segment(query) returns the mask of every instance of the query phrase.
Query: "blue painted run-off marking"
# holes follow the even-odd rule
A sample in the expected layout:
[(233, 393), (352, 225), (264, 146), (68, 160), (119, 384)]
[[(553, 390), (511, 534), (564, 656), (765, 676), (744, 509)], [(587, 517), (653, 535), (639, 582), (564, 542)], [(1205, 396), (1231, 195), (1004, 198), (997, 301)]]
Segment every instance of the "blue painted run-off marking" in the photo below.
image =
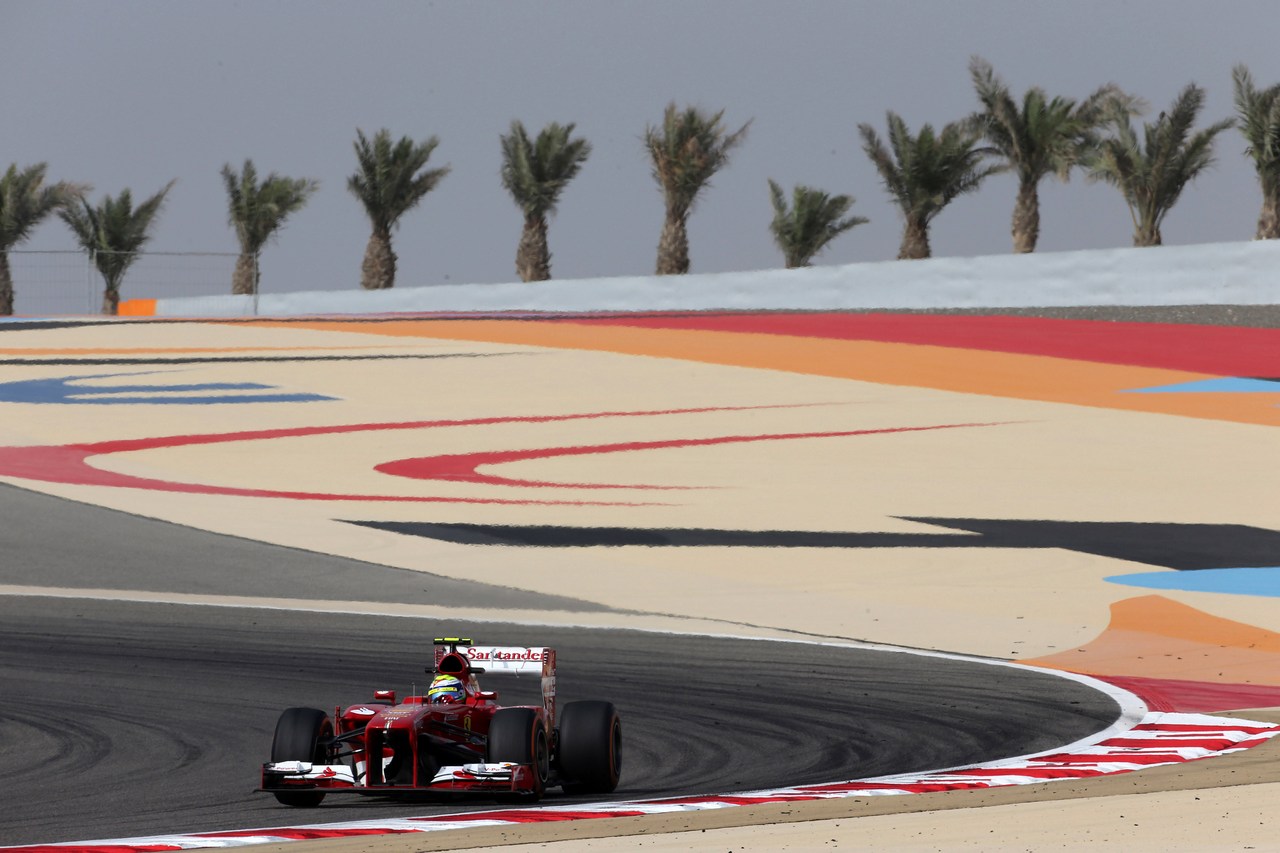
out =
[(1155, 589), (1194, 592), (1206, 592), (1269, 597), (1280, 597), (1280, 567), (1206, 569), (1191, 571), (1167, 571), (1111, 576), (1104, 579), (1117, 584)]
[(1134, 393), (1280, 393), (1280, 380), (1265, 378), (1233, 377), (1214, 378), (1164, 386), (1156, 386), (1129, 390)]
[(95, 405), (158, 404), (200, 405), (328, 401), (337, 398), (311, 393), (239, 394), (208, 392), (272, 391), (277, 389), (272, 386), (252, 382), (236, 383), (203, 383), (180, 385), (140, 385), (87, 386), (73, 384), (84, 380), (109, 379), (124, 376), (149, 375), (151, 371), (139, 373), (70, 376), (0, 383), (0, 402), (52, 404), (90, 404)]

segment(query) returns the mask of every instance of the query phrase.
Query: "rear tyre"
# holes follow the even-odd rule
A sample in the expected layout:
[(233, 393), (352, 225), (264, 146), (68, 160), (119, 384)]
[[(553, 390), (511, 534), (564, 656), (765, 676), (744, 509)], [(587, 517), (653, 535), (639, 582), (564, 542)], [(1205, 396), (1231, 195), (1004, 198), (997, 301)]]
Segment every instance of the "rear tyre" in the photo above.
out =
[(496, 711), (491, 719), (487, 742), (486, 757), (489, 763), (509, 762), (533, 766), (535, 778), (535, 791), (525, 794), (526, 797), (535, 801), (541, 798), (550, 773), (549, 751), (546, 731), (536, 711), (526, 708), (507, 708)]
[(565, 792), (571, 794), (602, 794), (614, 791), (620, 779), (622, 742), (620, 718), (614, 706), (609, 702), (590, 700), (567, 703), (559, 715), (558, 764), (565, 781), (562, 786)]
[[(276, 726), (271, 753), (271, 762), (300, 761), (316, 764), (326, 764), (328, 745), (333, 736), (333, 728), (327, 714), (319, 709), (295, 707), (283, 712)], [(279, 803), (293, 807), (310, 808), (318, 806), (324, 798), (324, 792), (312, 791), (272, 792)]]

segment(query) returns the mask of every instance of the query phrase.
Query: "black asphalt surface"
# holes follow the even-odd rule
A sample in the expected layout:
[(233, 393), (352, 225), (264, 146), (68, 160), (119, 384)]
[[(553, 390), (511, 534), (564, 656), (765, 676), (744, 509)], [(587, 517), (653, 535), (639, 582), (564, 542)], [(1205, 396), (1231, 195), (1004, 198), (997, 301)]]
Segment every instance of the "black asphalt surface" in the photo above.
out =
[[(280, 711), (295, 704), (323, 708), (367, 700), (376, 689), (422, 687), (433, 635), (460, 634), (484, 643), (546, 645), (559, 649), (559, 699), (602, 698), (617, 704), (625, 727), (623, 777), (617, 799), (718, 793), (931, 769), (1049, 749), (1095, 732), (1115, 720), (1114, 702), (1084, 686), (1042, 673), (900, 654), (759, 641), (717, 640), (630, 632), (537, 628), (275, 610), (0, 596), (0, 759), (3, 763), (0, 846), (399, 817), (494, 807), (486, 801), (405, 804), (330, 796), (319, 809), (294, 811), (253, 790)], [(269, 596), (335, 597), (371, 585), (348, 578), (381, 568), (222, 537), (6, 488), (0, 490), (3, 517), (0, 583), (228, 593), (227, 585)], [(536, 700), (538, 680), (488, 675), (483, 684), (514, 704)], [(509, 607), (519, 592), (472, 587), (475, 603)], [(324, 596), (299, 583), (317, 562)], [(406, 588), (390, 582), (378, 588), (392, 601)]]

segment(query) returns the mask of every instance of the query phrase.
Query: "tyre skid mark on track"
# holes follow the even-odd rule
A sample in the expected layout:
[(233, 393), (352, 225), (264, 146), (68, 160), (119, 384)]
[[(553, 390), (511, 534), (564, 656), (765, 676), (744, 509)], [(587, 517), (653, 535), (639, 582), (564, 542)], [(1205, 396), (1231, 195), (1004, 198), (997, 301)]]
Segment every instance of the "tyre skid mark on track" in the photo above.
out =
[[(197, 833), (0, 848), (11, 853), (158, 853), (175, 850), (238, 847), (292, 841), (379, 836), (473, 828), (700, 811), (749, 805), (990, 788), (1110, 775), (1237, 752), (1262, 744), (1280, 733), (1280, 725), (1208, 715), (1151, 711), (1141, 697), (1123, 688), (1079, 673), (1035, 669), (1089, 685), (1114, 698), (1121, 710), (1114, 724), (1087, 738), (1054, 749), (1008, 759), (909, 774), (728, 794), (612, 802), (589, 806), (575, 805), (489, 810), (459, 814)], [(946, 653), (857, 643), (781, 640), (839, 647), (877, 648), (890, 652), (978, 662), (1026, 670), (1025, 664)]]
[(581, 805), (492, 810), (461, 814), (152, 837), (1, 848), (22, 853), (151, 853), (187, 849), (236, 847), (292, 841), (377, 836), (472, 828), (699, 811), (778, 802), (800, 802), (839, 798), (896, 795), (1029, 784), (1123, 773), (1160, 765), (1178, 763), (1241, 751), (1262, 744), (1280, 733), (1280, 725), (1199, 714), (1148, 712), (1137, 726), (1077, 749), (1021, 757), (987, 764), (916, 774), (723, 795), (611, 803), (585, 807)]

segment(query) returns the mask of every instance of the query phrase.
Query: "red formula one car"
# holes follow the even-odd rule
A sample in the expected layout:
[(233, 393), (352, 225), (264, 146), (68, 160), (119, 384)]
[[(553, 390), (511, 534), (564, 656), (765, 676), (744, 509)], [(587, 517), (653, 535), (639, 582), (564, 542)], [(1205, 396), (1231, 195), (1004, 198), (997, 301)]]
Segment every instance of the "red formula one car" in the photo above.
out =
[[(283, 712), (276, 727), (270, 761), (262, 766), (260, 791), (272, 793), (283, 805), (316, 807), (329, 792), (388, 796), (462, 792), (515, 797), (537, 801), (548, 787), (559, 786), (569, 793), (609, 793), (618, 785), (621, 759), (621, 724), (613, 704), (601, 701), (575, 701), (556, 709), (556, 652), (551, 648), (474, 646), (469, 638), (435, 639), (434, 681), (425, 695), (410, 696), (397, 703), (395, 691), (377, 690), (373, 702), (336, 708), (332, 716), (319, 709), (295, 707)], [(540, 674), (542, 706), (499, 706), (497, 692), (479, 689), (476, 676), (483, 673)]]

